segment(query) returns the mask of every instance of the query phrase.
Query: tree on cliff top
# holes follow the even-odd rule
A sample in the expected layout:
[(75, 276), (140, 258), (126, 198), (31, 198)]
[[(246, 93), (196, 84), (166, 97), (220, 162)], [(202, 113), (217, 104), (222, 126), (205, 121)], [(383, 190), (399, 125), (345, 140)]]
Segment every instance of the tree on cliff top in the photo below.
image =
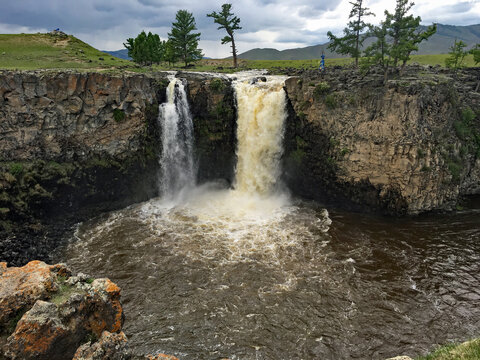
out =
[(418, 51), (418, 44), (424, 40), (426, 40), (436, 32), (436, 24), (428, 27), (426, 31), (422, 32), (417, 31), (421, 20), (420, 16), (407, 15), (414, 4), (413, 2), (409, 3), (408, 0), (397, 0), (394, 14), (385, 11), (385, 25), (387, 30), (387, 34), (392, 40), (389, 56), (393, 67), (397, 67), (398, 63), (402, 62), (402, 69), (410, 58), (411, 53), (414, 51)]
[(355, 65), (358, 66), (358, 60), (361, 54), (361, 50), (360, 49), (363, 44), (363, 42), (367, 36), (367, 32), (365, 30), (369, 28), (369, 24), (364, 21), (364, 18), (375, 14), (368, 12), (369, 8), (363, 6), (363, 0), (357, 0), (354, 2), (350, 2), (352, 9), (349, 16), (349, 20), (353, 18), (348, 24), (347, 27), (343, 30), (344, 36), (342, 37), (336, 37), (329, 31), (327, 34), (331, 42), (328, 46), (329, 49), (340, 54), (349, 55), (355, 59)]
[(428, 27), (426, 31), (422, 32), (418, 31), (421, 19), (422, 18), (407, 14), (415, 3), (408, 3), (408, 0), (397, 0), (396, 5), (395, 12), (391, 13), (385, 10), (385, 19), (380, 25), (371, 28), (370, 34), (378, 39), (365, 50), (366, 64), (376, 64), (381, 65), (384, 69), (386, 81), (389, 72), (392, 68), (396, 68), (401, 63), (401, 71), (410, 58), (411, 53), (418, 50), (419, 43), (426, 40), (436, 32), (436, 24)]
[(233, 62), (235, 69), (238, 66), (237, 61), (237, 55), (235, 43), (234, 38), (234, 31), (242, 29), (239, 25), (240, 19), (236, 16), (230, 11), (232, 6), (231, 4), (223, 4), (221, 12), (218, 13), (214, 11), (206, 16), (214, 18), (214, 23), (221, 25), (216, 29), (226, 29), (227, 35), (221, 39), (221, 44), (231, 43), (233, 58)]
[(172, 29), (168, 36), (174, 51), (180, 58), (185, 63), (185, 67), (187, 67), (189, 63), (201, 59), (203, 55), (202, 50), (198, 48), (198, 44), (201, 33), (192, 33), (192, 31), (197, 30), (193, 14), (185, 10), (179, 10), (176, 14), (176, 21), (172, 23)]
[(468, 53), (465, 49), (468, 45), (462, 41), (457, 41), (456, 38), (454, 44), (450, 47), (449, 57), (445, 58), (445, 63), (446, 67), (452, 69), (456, 72), (460, 68), (463, 66), (463, 62)]
[(128, 51), (128, 55), (136, 62), (143, 65), (150, 65), (153, 63), (160, 63), (163, 59), (165, 48), (165, 42), (161, 40), (159, 36), (150, 32), (147, 34), (143, 31), (135, 38), (128, 38), (124, 46)]

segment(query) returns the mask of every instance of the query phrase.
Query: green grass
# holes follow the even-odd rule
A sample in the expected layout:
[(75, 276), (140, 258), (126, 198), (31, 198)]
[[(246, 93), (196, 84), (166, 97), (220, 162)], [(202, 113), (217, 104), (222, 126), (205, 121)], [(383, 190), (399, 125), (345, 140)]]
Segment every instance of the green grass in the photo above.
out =
[(476, 339), (471, 341), (460, 344), (449, 344), (441, 347), (437, 349), (432, 353), (428, 355), (419, 357), (415, 360), (476, 360), (480, 359), (480, 339)]
[(57, 69), (83, 69), (87, 70), (96, 69), (107, 69), (123, 67), (136, 67), (132, 62), (115, 58), (94, 48), (78, 39), (72, 36), (64, 38), (47, 34), (0, 34), (0, 69), (16, 70)]
[[(94, 48), (73, 36), (64, 38), (48, 34), (0, 34), (0, 69), (17, 70), (56, 69), (56, 70), (71, 69), (83, 71), (100, 71), (105, 72), (132, 71), (141, 73), (154, 71), (182, 69), (183, 64), (178, 63), (173, 66), (166, 64), (155, 65), (148, 67), (142, 67), (130, 61), (113, 57)], [(274, 73), (286, 68), (303, 69), (318, 69), (320, 61), (319, 59), (307, 60), (249, 60), (239, 59), (239, 69), (232, 69), (232, 59), (203, 59), (187, 70), (231, 73), (251, 69), (267, 69)], [(439, 55), (413, 55), (409, 63), (417, 63), (425, 65), (444, 65), (447, 54)], [(339, 66), (352, 64), (352, 59), (346, 58), (326, 58), (326, 67)], [(465, 66), (474, 66), (473, 55), (468, 55), (465, 60)]]

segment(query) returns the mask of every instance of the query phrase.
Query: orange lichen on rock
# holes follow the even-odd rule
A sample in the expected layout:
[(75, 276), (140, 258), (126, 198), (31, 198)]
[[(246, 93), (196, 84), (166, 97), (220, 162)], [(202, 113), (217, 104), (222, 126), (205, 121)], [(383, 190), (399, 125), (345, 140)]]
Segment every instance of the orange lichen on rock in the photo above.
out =
[[(120, 333), (124, 319), (123, 310), (120, 301), (120, 288), (108, 279), (96, 279), (90, 285), (89, 277), (83, 273), (73, 277), (65, 265), (60, 264), (51, 266), (39, 261), (33, 261), (22, 268), (8, 268), (5, 263), (0, 263), (0, 332), (2, 336), (11, 334), (0, 346), (0, 358), (15, 360), (45, 359), (52, 360), (72, 359), (77, 348), (90, 336), (104, 339), (92, 345), (85, 346), (80, 359), (105, 359), (96, 355), (105, 350), (112, 354), (117, 348), (122, 350), (122, 356), (111, 358), (120, 360), (129, 359), (125, 335)], [(93, 357), (86, 357), (88, 348), (93, 351)]]
[(0, 327), (6, 324), (19, 313), (28, 309), (38, 300), (48, 298), (50, 294), (58, 289), (56, 281), (58, 273), (68, 274), (69, 270), (63, 265), (50, 266), (40, 261), (32, 261), (22, 267), (13, 267), (9, 268), (2, 262), (0, 274)]
[(147, 359), (150, 360), (180, 360), (176, 357), (171, 355), (168, 355), (160, 353), (161, 354), (153, 355), (147, 355)]
[(22, 318), (18, 323), (14, 333), (8, 338), (7, 342), (5, 354), (8, 358), (13, 360), (20, 359), (29, 360), (27, 359), (56, 358), (53, 354), (58, 346), (62, 343), (68, 342), (72, 335), (70, 330), (63, 325), (58, 315), (57, 305), (39, 300), (35, 304)]
[(108, 359), (117, 360), (130, 358), (130, 353), (127, 341), (127, 338), (123, 332), (113, 334), (105, 330), (98, 341), (94, 343), (86, 343), (78, 348), (72, 360), (89, 360)]

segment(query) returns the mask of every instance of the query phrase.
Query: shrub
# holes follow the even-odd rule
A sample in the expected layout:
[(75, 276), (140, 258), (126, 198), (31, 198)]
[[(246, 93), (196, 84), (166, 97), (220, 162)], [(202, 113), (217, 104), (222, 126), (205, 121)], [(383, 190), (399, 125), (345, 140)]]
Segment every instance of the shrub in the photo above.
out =
[(216, 78), (212, 80), (211, 80), (209, 85), (211, 90), (218, 92), (222, 92), (225, 87), (225, 85), (221, 78)]
[(313, 93), (315, 97), (319, 97), (326, 94), (330, 91), (330, 85), (326, 82), (321, 82), (316, 85)]
[(330, 109), (335, 109), (337, 106), (337, 100), (334, 94), (330, 94), (326, 96), (324, 101), (326, 106)]
[(117, 108), (113, 110), (113, 117), (116, 122), (122, 122), (126, 117), (125, 112), (122, 110)]
[(23, 172), (24, 171), (23, 164), (19, 163), (13, 163), (10, 165), (9, 172), (16, 177), (20, 176)]

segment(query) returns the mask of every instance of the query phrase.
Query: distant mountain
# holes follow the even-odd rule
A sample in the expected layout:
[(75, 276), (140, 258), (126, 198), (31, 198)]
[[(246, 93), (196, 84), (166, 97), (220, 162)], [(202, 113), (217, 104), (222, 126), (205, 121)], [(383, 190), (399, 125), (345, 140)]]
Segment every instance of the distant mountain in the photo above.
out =
[[(427, 41), (422, 42), (419, 47), (419, 51), (415, 54), (437, 54), (448, 53), (455, 40), (455, 39), (464, 41), (469, 48), (480, 42), (480, 24), (465, 26), (444, 25), (438, 24), (436, 33)], [(289, 49), (281, 51), (271, 48), (253, 49), (238, 55), (239, 59), (260, 60), (292, 60), (315, 59), (319, 59), (323, 51), (327, 58), (345, 57), (327, 50), (328, 43), (318, 45), (301, 48)], [(365, 47), (373, 42), (375, 38), (370, 38), (365, 41)], [(422, 31), (427, 27), (421, 26)]]
[(128, 50), (126, 49), (120, 49), (122, 50), (111, 51), (107, 51), (103, 50), (103, 52), (107, 53), (118, 58), (124, 59), (127, 60), (131, 60), (131, 59), (128, 55)]

